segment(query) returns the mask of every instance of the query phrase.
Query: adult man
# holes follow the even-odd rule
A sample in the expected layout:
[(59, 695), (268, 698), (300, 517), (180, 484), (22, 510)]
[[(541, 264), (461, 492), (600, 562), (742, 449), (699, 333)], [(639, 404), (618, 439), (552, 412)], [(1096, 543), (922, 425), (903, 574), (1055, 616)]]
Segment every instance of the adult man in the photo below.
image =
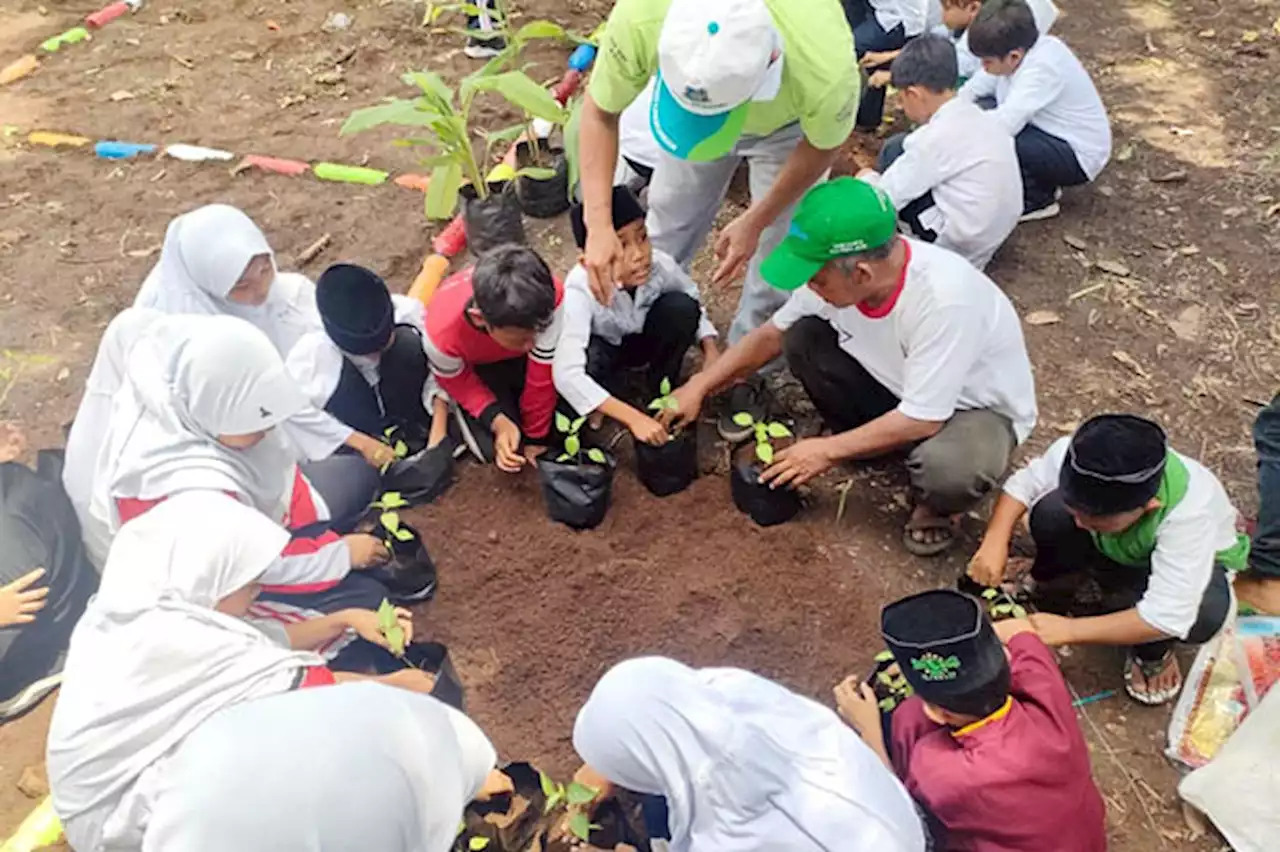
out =
[(675, 392), (678, 409), (665, 413), (667, 421), (693, 421), (707, 395), (785, 352), (789, 364), (833, 434), (801, 440), (781, 452), (761, 476), (775, 487), (800, 485), (839, 463), (908, 449), (907, 466), (919, 500), (903, 534), (904, 545), (917, 556), (938, 554), (954, 541), (954, 517), (973, 506), (1000, 481), (1014, 447), (1028, 436), (1036, 420), (1034, 383), (1019, 320), (1009, 300), (988, 277), (952, 252), (897, 235), (893, 203), (881, 190), (854, 178), (841, 178), (810, 189), (798, 207), (788, 236), (763, 264), (762, 275), (777, 289), (795, 291), (780, 311)]
[[(583, 203), (588, 239), (583, 256), (594, 294), (607, 305), (618, 282), (621, 250), (611, 216), (612, 178), (618, 153), (618, 116), (658, 74), (649, 123), (664, 154), (650, 187), (648, 228), (654, 244), (686, 267), (710, 229), (736, 168), (745, 157), (750, 167), (751, 206), (721, 231), (714, 248), (721, 262), (712, 280), (725, 283), (747, 268), (741, 299), (727, 339), (731, 345), (764, 321), (783, 301), (759, 276), (759, 262), (782, 240), (796, 200), (827, 172), (837, 150), (852, 131), (858, 86), (851, 35), (838, 0), (619, 0), (608, 19), (584, 104), (580, 132)], [(729, 408), (763, 414), (754, 387), (735, 387)], [(726, 416), (719, 425), (726, 438), (741, 438), (744, 431)]]

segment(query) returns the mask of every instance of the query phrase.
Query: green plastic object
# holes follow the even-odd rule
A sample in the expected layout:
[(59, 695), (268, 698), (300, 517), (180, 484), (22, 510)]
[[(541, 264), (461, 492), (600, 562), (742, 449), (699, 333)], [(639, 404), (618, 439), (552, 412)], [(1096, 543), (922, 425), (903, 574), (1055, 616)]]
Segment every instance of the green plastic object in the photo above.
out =
[(47, 52), (57, 52), (63, 45), (78, 43), (89, 39), (90, 35), (87, 29), (83, 27), (76, 27), (49, 39), (41, 44), (41, 48)]
[(324, 180), (372, 185), (379, 185), (385, 182), (389, 176), (388, 172), (374, 169), (326, 162), (314, 164), (312, 171), (317, 177)]

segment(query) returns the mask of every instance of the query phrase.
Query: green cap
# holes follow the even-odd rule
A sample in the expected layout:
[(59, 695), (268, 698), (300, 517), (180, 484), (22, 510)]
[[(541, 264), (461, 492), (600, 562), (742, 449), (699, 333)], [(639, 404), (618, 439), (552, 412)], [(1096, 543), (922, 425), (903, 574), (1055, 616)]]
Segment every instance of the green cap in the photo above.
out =
[(888, 243), (897, 231), (897, 214), (888, 194), (866, 182), (852, 177), (842, 177), (815, 186), (802, 198), (793, 216), (788, 234), (763, 263), (760, 270), (762, 277), (775, 288), (788, 291), (797, 289), (809, 281), (829, 260), (872, 250)]

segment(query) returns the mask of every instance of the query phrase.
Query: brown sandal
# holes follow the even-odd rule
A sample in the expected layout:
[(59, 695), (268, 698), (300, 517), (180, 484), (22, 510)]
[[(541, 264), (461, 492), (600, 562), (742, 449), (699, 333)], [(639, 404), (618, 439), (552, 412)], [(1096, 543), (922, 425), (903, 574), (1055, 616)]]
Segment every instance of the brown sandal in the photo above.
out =
[[(930, 557), (938, 555), (949, 549), (955, 543), (957, 530), (951, 518), (937, 516), (913, 517), (904, 525), (902, 537), (904, 547), (915, 556)], [(946, 535), (934, 541), (918, 541), (913, 537), (912, 532), (945, 531)]]

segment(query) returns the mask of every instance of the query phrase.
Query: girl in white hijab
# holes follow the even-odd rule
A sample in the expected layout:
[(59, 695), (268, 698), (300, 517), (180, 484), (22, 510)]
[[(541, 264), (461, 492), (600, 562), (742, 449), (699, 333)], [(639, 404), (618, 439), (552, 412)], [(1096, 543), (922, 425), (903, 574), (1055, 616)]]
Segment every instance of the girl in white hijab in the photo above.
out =
[[(302, 685), (332, 683), (340, 677), (323, 671), (324, 659), (309, 650), (350, 627), (370, 641), (379, 641), (377, 614), (331, 616), (282, 629), (272, 625), (255, 626), (242, 619), (256, 595), (257, 583), (278, 568), (277, 557), (289, 535), (258, 512), (220, 494), (194, 490), (174, 497), (123, 528), (112, 547), (99, 591), (72, 633), (61, 693), (50, 725), (47, 760), (53, 803), (76, 852), (138, 848), (170, 751), (216, 712), (238, 703), (284, 692)], [(411, 688), (430, 690), (430, 677), (408, 670), (392, 682)]]
[(909, 795), (897, 779), (832, 711), (752, 673), (730, 668), (693, 669), (670, 659), (651, 657), (622, 662), (605, 674), (578, 715), (574, 730), (574, 746), (593, 774), (630, 791), (666, 798), (671, 852), (924, 852), (924, 832)]
[[(495, 749), (471, 719), (434, 699), (374, 684), (364, 683), (297, 692), (243, 704), (221, 713), (196, 730), (177, 750), (169, 763), (165, 788), (156, 801), (142, 847), (145, 852), (353, 852), (447, 852), (454, 843), (465, 805), (495, 783)], [(355, 718), (376, 720), (376, 724), (351, 724)]]
[[(296, 343), (310, 332), (322, 330), (312, 283), (304, 274), (278, 272), (271, 247), (262, 231), (244, 212), (228, 205), (213, 203), (177, 217), (169, 225), (158, 262), (148, 274), (135, 300), (134, 307), (150, 308), (169, 314), (236, 316), (263, 330), (282, 358), (287, 358)], [(393, 451), (385, 443), (355, 430), (310, 404), (291, 416), (284, 428), (309, 460), (326, 458), (344, 444), (357, 451), (376, 469), (395, 459)]]

